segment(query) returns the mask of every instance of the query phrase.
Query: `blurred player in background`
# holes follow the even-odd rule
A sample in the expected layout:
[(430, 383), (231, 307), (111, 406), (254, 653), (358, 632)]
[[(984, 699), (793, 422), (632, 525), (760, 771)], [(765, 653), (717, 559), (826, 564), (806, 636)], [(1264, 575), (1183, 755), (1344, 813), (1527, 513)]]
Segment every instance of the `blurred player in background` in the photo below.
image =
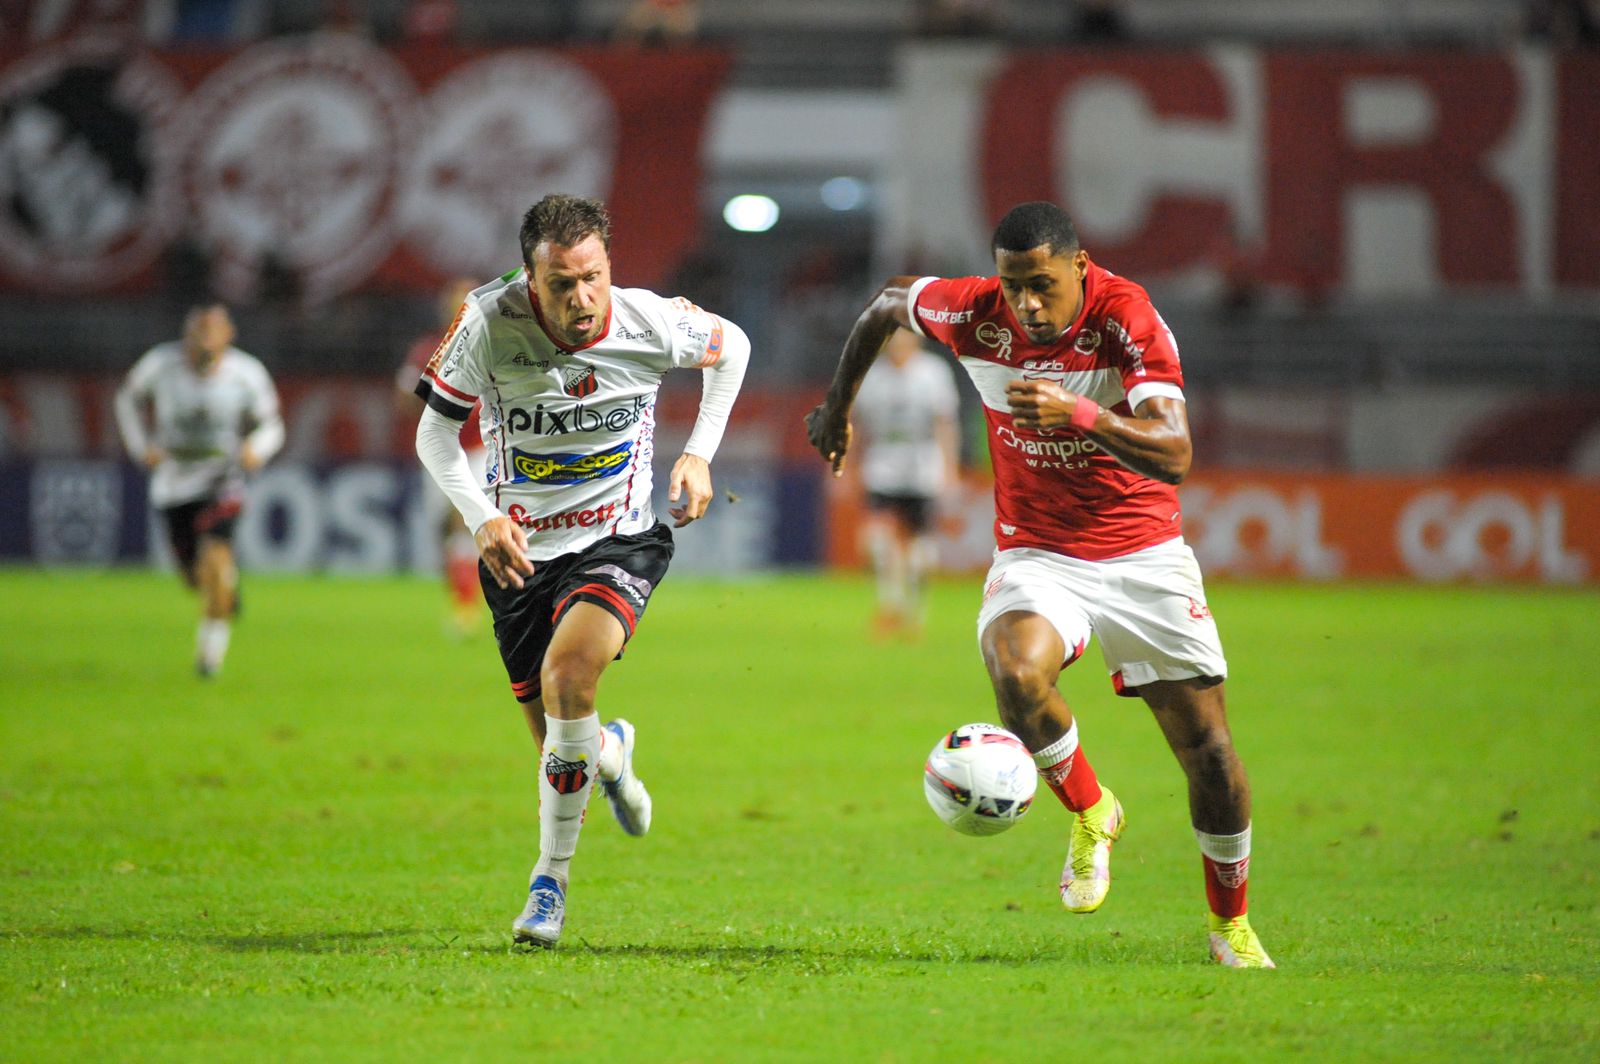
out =
[[(417, 449), (422, 462), (473, 531), (481, 557), (481, 581), (510, 683), (541, 753), (539, 780), (539, 852), (524, 908), (513, 924), (515, 939), (554, 947), (563, 929), (570, 868), (588, 799), (597, 777), (622, 828), (640, 836), (651, 826), (651, 798), (632, 768), (636, 732), (625, 719), (601, 725), (595, 707), (597, 684), (607, 664), (622, 654), (673, 554), (673, 533), (656, 518), (651, 499), (656, 397), (664, 374), (675, 367), (705, 370), (698, 419), (668, 478), (668, 499), (677, 528), (703, 517), (712, 497), (710, 467), (747, 367), (750, 343), (738, 326), (682, 300), (611, 286), (610, 215), (594, 200), (552, 194), (528, 210), (519, 233), (524, 267), (473, 291), (423, 373), (417, 391), (427, 404), (418, 425)], [(481, 396), (483, 436), (490, 452), (486, 478), (473, 478), (458, 432)]]
[[(453, 631), (464, 636), (476, 630), (482, 615), (483, 597), (479, 587), (476, 543), (429, 478), (430, 504), (437, 512), (441, 559), (450, 601), (450, 623)], [(432, 331), (414, 340), (396, 374), (396, 406), (411, 419), (419, 417), (425, 405), (416, 393), (417, 380), (439, 344), (439, 331)], [(439, 293), (439, 329), (446, 329), (461, 309), (468, 294), (477, 286), (476, 281), (457, 277), (446, 284)], [(475, 476), (482, 483), (486, 458), (478, 423), (478, 406), (474, 405), (472, 412), (461, 426), (460, 441)]]
[(159, 344), (141, 356), (115, 395), (115, 414), (128, 455), (151, 471), (150, 500), (162, 516), (178, 567), (186, 583), (200, 593), (202, 618), (197, 633), (195, 666), (200, 677), (214, 676), (222, 666), (239, 602), (237, 566), (232, 545), (233, 532), (242, 508), (244, 481), (282, 447), (284, 435), (277, 394), (267, 371), (256, 358), (232, 346), (236, 333), (228, 310), (218, 303), (194, 307), (186, 316), (181, 341)]
[(885, 344), (884, 355), (867, 374), (854, 401), (855, 426), (862, 431), (861, 477), (866, 493), (867, 515), (862, 526), (863, 545), (873, 565), (877, 587), (877, 609), (873, 629), (880, 636), (898, 632), (914, 637), (921, 628), (923, 584), (937, 557), (931, 526), (940, 499), (956, 482), (958, 443), (957, 417), (959, 399), (951, 370), (943, 358), (923, 350), (915, 333), (897, 329)]
[(1075, 817), (1059, 893), (1070, 912), (1093, 913), (1108, 896), (1110, 849), (1125, 828), (1122, 806), (1098, 780), (1080, 744), (1077, 723), (1056, 687), (1059, 674), (1097, 637), (1116, 692), (1146, 701), (1187, 777), (1191, 820), (1203, 857), (1211, 953), (1232, 967), (1273, 968), (1246, 916), (1246, 884), (1251, 842), (1250, 793), (1226, 720), (1223, 687), (1227, 666), (1193, 553), (1183, 540), (1176, 486), (1189, 473), (1192, 453), (1176, 342), (1142, 288), (1090, 262), (1065, 211), (1047, 202), (1014, 207), (996, 227), (991, 244), (998, 277), (951, 279), (903, 276), (890, 279), (854, 324), (826, 401), (807, 417), (808, 438), (838, 474), (850, 442), (850, 402), (877, 353), (896, 326), (912, 328), (949, 346), (971, 377), (984, 404), (995, 476), (997, 546), (978, 619), (979, 640), (1003, 724), (1026, 742), (1045, 782)]

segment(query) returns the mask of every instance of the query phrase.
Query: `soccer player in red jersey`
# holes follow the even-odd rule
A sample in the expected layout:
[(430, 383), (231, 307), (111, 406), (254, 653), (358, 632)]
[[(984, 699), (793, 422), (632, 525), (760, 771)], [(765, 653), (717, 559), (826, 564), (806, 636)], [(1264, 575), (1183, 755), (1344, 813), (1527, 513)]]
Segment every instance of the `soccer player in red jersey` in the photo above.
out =
[[(444, 577), (450, 597), (450, 626), (457, 635), (466, 636), (477, 630), (484, 611), (484, 600), (479, 585), (477, 546), (446, 498), (426, 477), (432, 507), (437, 511), (440, 550)], [(395, 406), (403, 415), (416, 420), (426, 405), (415, 393), (416, 383), (439, 344), (439, 333), (434, 329), (414, 339), (395, 377)], [(460, 442), (475, 476), (483, 478), (487, 454), (480, 435), (478, 409), (476, 404), (460, 428)], [(449, 280), (439, 292), (439, 329), (447, 329), (478, 282), (465, 278)]]
[(1110, 889), (1109, 856), (1126, 823), (1120, 802), (1098, 780), (1080, 744), (1078, 725), (1055, 683), (1096, 636), (1116, 692), (1146, 701), (1187, 777), (1191, 820), (1202, 853), (1213, 957), (1229, 967), (1273, 968), (1246, 916), (1246, 881), (1251, 843), (1250, 791), (1227, 725), (1223, 683), (1227, 666), (1193, 553), (1183, 541), (1176, 486), (1190, 471), (1192, 452), (1176, 341), (1141, 287), (1091, 262), (1067, 213), (1051, 203), (1018, 204), (1000, 221), (991, 240), (997, 277), (948, 279), (899, 275), (886, 283), (852, 327), (826, 400), (806, 417), (809, 440), (838, 475), (850, 444), (849, 408), (868, 369), (895, 328), (905, 326), (948, 346), (974, 382), (984, 405), (995, 477), (996, 550), (978, 619), (979, 642), (1003, 723), (1027, 744), (1046, 784), (1075, 817), (1059, 892), (1068, 911), (1085, 914), (1099, 909)]

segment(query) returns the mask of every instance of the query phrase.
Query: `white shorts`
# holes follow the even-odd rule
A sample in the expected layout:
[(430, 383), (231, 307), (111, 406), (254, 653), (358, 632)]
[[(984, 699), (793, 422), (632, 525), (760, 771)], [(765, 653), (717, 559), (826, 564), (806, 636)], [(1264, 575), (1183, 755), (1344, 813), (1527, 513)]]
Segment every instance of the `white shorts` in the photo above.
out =
[(1207, 606), (1199, 566), (1191, 549), (1180, 538), (1106, 561), (1086, 561), (1028, 547), (997, 551), (987, 577), (977, 625), (980, 644), (984, 630), (996, 618), (1009, 611), (1033, 612), (1053, 624), (1068, 651), (1063, 668), (1083, 653), (1091, 636), (1096, 637), (1117, 693), (1134, 695), (1138, 686), (1155, 681), (1226, 676), (1227, 668), (1217, 628)]

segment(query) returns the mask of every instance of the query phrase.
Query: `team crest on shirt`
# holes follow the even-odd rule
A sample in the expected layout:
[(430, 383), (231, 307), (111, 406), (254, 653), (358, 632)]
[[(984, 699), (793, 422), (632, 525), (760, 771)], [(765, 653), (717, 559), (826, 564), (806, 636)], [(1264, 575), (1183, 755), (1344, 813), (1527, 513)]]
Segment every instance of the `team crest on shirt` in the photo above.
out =
[(584, 398), (591, 395), (596, 391), (598, 386), (595, 367), (591, 365), (585, 365), (565, 374), (564, 378), (563, 389), (567, 395), (576, 398)]

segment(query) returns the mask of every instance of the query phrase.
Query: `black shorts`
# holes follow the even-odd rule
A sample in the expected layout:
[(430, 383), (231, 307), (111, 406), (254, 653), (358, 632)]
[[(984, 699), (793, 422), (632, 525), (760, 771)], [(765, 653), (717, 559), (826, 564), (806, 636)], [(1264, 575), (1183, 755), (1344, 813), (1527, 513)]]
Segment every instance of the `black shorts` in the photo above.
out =
[(894, 514), (911, 533), (920, 534), (928, 532), (932, 525), (934, 499), (930, 496), (868, 492), (867, 505), (872, 511), (886, 511)]
[(541, 694), (540, 669), (559, 619), (576, 602), (590, 602), (610, 612), (623, 626), (626, 639), (631, 638), (656, 586), (665, 575), (674, 551), (671, 530), (659, 522), (647, 532), (606, 538), (583, 550), (535, 563), (535, 571), (522, 588), (501, 588), (480, 559), (479, 566), (480, 583), (493, 618), (496, 639), (514, 694), (521, 703), (534, 702)]
[(182, 571), (186, 574), (192, 574), (197, 558), (200, 538), (216, 539), (230, 544), (242, 509), (242, 500), (237, 494), (230, 494), (208, 497), (159, 510), (165, 522), (171, 548)]

